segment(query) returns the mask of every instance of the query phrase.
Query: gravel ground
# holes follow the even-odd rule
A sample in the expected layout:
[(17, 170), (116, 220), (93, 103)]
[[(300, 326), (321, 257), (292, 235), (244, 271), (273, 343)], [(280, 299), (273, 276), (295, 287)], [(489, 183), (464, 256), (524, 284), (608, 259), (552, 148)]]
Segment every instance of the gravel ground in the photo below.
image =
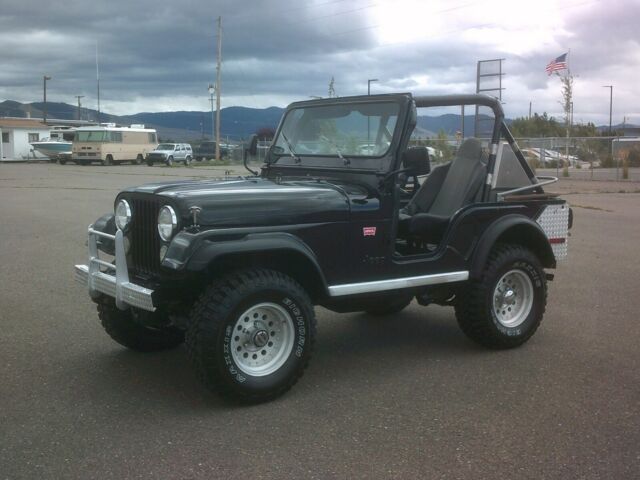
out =
[(123, 187), (155, 180), (223, 175), (226, 168), (100, 167), (2, 164), (0, 168), (0, 284), (0, 479), (236, 478), (435, 478), (628, 479), (640, 477), (639, 286), (640, 194), (632, 193), (638, 184), (563, 180), (554, 186), (574, 205), (575, 221), (568, 260), (561, 264), (550, 287), (548, 310), (539, 332), (522, 348), (502, 352), (486, 351), (467, 340), (457, 327), (452, 309), (414, 304), (393, 318), (380, 319), (361, 314), (338, 315), (318, 308), (319, 328), (316, 353), (303, 379), (286, 396), (267, 404), (247, 408), (225, 403), (203, 389), (190, 368), (184, 348), (153, 354), (135, 354), (116, 345), (102, 330), (85, 290), (73, 282), (73, 264), (86, 261), (85, 228), (100, 214), (111, 209), (114, 195)]

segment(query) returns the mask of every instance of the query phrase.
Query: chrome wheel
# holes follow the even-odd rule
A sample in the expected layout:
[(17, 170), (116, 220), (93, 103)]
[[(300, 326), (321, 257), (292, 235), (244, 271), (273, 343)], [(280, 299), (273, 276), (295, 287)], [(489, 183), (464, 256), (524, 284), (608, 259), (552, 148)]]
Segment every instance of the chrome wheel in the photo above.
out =
[(525, 321), (532, 309), (534, 296), (534, 289), (530, 278), (524, 271), (517, 269), (509, 271), (502, 276), (497, 283), (493, 295), (493, 311), (499, 323), (504, 326), (510, 328), (516, 327), (520, 325)]
[(278, 370), (285, 363), (293, 349), (295, 332), (293, 321), (289, 313), (280, 305), (273, 303), (261, 303), (251, 307), (240, 316), (234, 325), (231, 341), (231, 351), (234, 360), (239, 369), (247, 375), (256, 376), (266, 376)]

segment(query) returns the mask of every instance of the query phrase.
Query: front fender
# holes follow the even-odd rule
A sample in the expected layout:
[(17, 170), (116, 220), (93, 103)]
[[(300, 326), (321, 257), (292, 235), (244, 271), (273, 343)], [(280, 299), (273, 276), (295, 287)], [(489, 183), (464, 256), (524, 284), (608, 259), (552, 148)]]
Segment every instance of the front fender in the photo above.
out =
[(204, 271), (213, 261), (230, 254), (247, 254), (289, 251), (301, 255), (308, 260), (317, 272), (324, 279), (322, 272), (315, 255), (311, 248), (298, 237), (289, 233), (281, 232), (266, 232), (250, 233), (225, 230), (221, 231), (210, 231), (195, 233), (181, 232), (175, 236), (161, 265), (175, 271), (184, 270), (195, 272)]
[(490, 225), (481, 237), (474, 251), (471, 263), (470, 278), (476, 279), (480, 277), (493, 246), (498, 242), (518, 243), (530, 249), (538, 256), (544, 268), (556, 268), (556, 260), (552, 249), (547, 237), (541, 227), (536, 222), (525, 216), (516, 214), (511, 214), (500, 218)]

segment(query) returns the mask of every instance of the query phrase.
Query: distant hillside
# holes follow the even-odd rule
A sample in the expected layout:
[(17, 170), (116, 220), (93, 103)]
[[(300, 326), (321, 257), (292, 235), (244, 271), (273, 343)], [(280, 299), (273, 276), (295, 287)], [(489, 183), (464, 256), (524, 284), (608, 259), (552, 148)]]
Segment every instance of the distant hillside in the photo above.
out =
[[(194, 141), (202, 138), (203, 134), (208, 138), (211, 136), (212, 120), (210, 111), (176, 111), (172, 112), (144, 112), (126, 116), (117, 116), (102, 112), (100, 116), (100, 122), (113, 122), (124, 125), (139, 123), (158, 130), (160, 137), (165, 140), (169, 139), (177, 141)], [(262, 109), (235, 106), (221, 109), (221, 135), (232, 140), (245, 139), (262, 127), (276, 127), (284, 111), (284, 108), (274, 107)], [(456, 114), (446, 114), (438, 116), (418, 116), (417, 127), (413, 135), (424, 138), (435, 137), (441, 130), (451, 137), (462, 129), (462, 117)], [(25, 104), (10, 100), (0, 102), (0, 116), (27, 117), (42, 118), (44, 104), (40, 102)], [(77, 107), (65, 103), (47, 102), (48, 118), (71, 119), (77, 118)], [(465, 115), (464, 122), (465, 135), (470, 135), (474, 130), (474, 115)], [(98, 113), (94, 110), (82, 108), (82, 118), (96, 121)], [(485, 132), (491, 125), (486, 116), (481, 115), (479, 125), (480, 131)], [(507, 119), (508, 124), (512, 121)], [(609, 127), (598, 127), (602, 129)]]
[[(276, 107), (261, 109), (242, 107), (228, 107), (221, 110), (221, 135), (233, 138), (247, 137), (263, 127), (276, 127), (282, 115), (284, 109)], [(194, 132), (198, 135), (211, 133), (212, 123), (211, 112), (187, 111), (178, 111), (176, 112), (140, 113), (127, 117), (134, 123), (141, 123), (168, 128), (179, 128)]]
[[(183, 111), (174, 112), (142, 113), (126, 116), (118, 116), (100, 112), (100, 122), (112, 122), (124, 125), (139, 123), (157, 129), (161, 138), (179, 141), (192, 141), (201, 138), (203, 134), (210, 138), (212, 129), (212, 119), (211, 112)], [(276, 127), (284, 109), (277, 107), (258, 109), (243, 107), (230, 107), (221, 109), (221, 136), (236, 140), (248, 137), (262, 127)], [(0, 102), (0, 116), (43, 118), (44, 103), (40, 102), (25, 104), (10, 100)], [(77, 106), (55, 102), (47, 102), (47, 118), (70, 119), (76, 119), (78, 113)], [(82, 108), (82, 119), (97, 121), (98, 115), (96, 110)]]

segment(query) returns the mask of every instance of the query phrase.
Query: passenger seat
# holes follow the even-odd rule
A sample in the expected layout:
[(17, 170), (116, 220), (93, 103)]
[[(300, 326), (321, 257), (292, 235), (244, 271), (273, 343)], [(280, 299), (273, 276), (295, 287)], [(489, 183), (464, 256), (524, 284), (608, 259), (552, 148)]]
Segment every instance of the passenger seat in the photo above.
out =
[(455, 157), (451, 163), (434, 168), (408, 205), (400, 211), (400, 218), (399, 231), (401, 236), (417, 236), (424, 241), (436, 244), (440, 242), (451, 218), (460, 208), (473, 202), (479, 194), (486, 174), (486, 161), (481, 144), (476, 138), (469, 138), (462, 143)]

